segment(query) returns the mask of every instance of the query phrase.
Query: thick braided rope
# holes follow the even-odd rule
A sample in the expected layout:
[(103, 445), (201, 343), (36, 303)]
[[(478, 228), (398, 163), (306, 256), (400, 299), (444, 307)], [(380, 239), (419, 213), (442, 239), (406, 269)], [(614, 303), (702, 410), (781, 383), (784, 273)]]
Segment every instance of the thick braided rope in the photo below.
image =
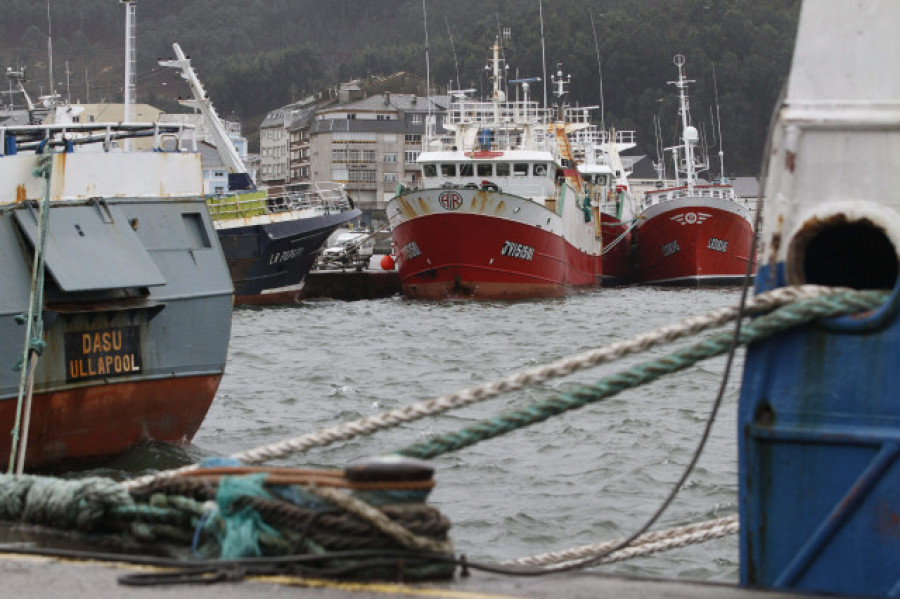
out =
[(605, 556), (609, 550), (621, 544), (623, 539), (588, 545), (555, 552), (503, 561), (502, 565), (519, 566), (564, 566), (571, 562), (577, 562), (593, 555), (603, 555), (589, 566), (610, 563), (647, 555), (692, 544), (699, 543), (737, 533), (740, 527), (737, 515), (665, 530), (646, 533), (637, 538), (628, 547)]
[[(519, 372), (504, 378), (379, 414), (362, 418), (272, 444), (234, 454), (229, 456), (246, 464), (257, 464), (299, 453), (315, 447), (322, 447), (358, 436), (365, 435), (486, 400), (497, 396), (602, 364), (716, 327), (722, 326), (737, 318), (739, 306), (716, 309), (702, 315), (688, 317), (671, 325), (637, 335), (629, 339)], [(796, 301), (838, 293), (847, 290), (829, 287), (807, 285), (779, 288), (759, 295), (748, 301), (745, 311), (747, 315), (759, 314)], [(159, 478), (168, 477), (197, 469), (196, 464), (123, 482), (126, 488), (141, 487)]]
[[(513, 411), (480, 421), (459, 431), (445, 434), (417, 443), (400, 450), (398, 454), (421, 459), (427, 459), (477, 443), (547, 419), (553, 416), (612, 396), (623, 390), (639, 386), (661, 377), (684, 369), (702, 360), (728, 352), (734, 341), (733, 332), (725, 331), (663, 357), (645, 362), (604, 378), (599, 381)], [(874, 308), (884, 302), (888, 292), (876, 291), (858, 291), (806, 300), (781, 307), (744, 325), (741, 330), (739, 342), (742, 345), (761, 340), (775, 333), (815, 320)]]
[(310, 485), (304, 488), (315, 495), (363, 519), (391, 538), (407, 548), (437, 553), (452, 554), (452, 547), (449, 542), (426, 538), (413, 533), (403, 526), (392, 520), (381, 511), (365, 502), (337, 489)]

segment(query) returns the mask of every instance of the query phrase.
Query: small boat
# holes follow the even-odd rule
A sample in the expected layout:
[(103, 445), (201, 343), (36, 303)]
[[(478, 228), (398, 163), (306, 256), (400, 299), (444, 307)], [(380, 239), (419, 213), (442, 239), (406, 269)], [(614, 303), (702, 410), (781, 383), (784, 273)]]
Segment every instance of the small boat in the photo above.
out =
[(160, 149), (163, 137), (182, 135), (182, 126), (91, 123), (81, 124), (0, 127), (0, 268), (4, 274), (0, 297), (0, 421), (3, 430), (13, 433), (13, 442), (0, 443), (0, 459), (18, 462), (18, 467), (43, 468), (74, 460), (111, 456), (148, 440), (187, 443), (200, 427), (223, 375), (230, 332), (233, 287), (202, 192), (200, 155), (186, 152), (124, 152), (114, 147), (117, 140), (149, 136)]
[(687, 91), (689, 81), (683, 73), (684, 56), (677, 54), (674, 61), (679, 73), (678, 80), (672, 83), (679, 89), (682, 136), (682, 144), (668, 149), (672, 153), (676, 175), (675, 185), (645, 192), (635, 232), (638, 279), (641, 283), (691, 286), (725, 284), (738, 284), (746, 276), (754, 234), (748, 207), (737, 200), (733, 186), (724, 180), (707, 184), (699, 184), (698, 173), (708, 168), (708, 160), (700, 155), (698, 130), (691, 124)]
[(632, 171), (624, 163), (619, 153), (635, 146), (634, 131), (602, 131), (592, 128), (584, 132), (576, 132), (572, 140), (573, 148), (577, 148), (576, 159), (581, 158), (577, 167), (596, 218), (600, 224), (603, 249), (602, 268), (603, 285), (619, 285), (633, 282), (635, 278), (634, 259), (632, 248), (632, 233), (636, 222), (637, 206), (628, 178)]
[(440, 299), (459, 298), (512, 300), (561, 296), (578, 289), (600, 286), (602, 273), (601, 228), (584, 193), (567, 135), (590, 126), (588, 109), (564, 106), (565, 84), (561, 71), (553, 83), (559, 104), (556, 111), (544, 109), (528, 98), (529, 79), (509, 82), (520, 85), (525, 100), (510, 101), (503, 92), (506, 69), (498, 40), (492, 48), (493, 95), (490, 101), (473, 101), (463, 91), (455, 92), (444, 125), (450, 136), (436, 136), (432, 119), (427, 123), (423, 149), (417, 161), (424, 170), (418, 189), (402, 189), (386, 206), (403, 294), (410, 298)]
[(179, 69), (182, 77), (190, 86), (194, 98), (181, 102), (201, 111), (212, 132), (217, 150), (229, 173), (229, 193), (209, 198), (209, 205), (235, 287), (235, 304), (278, 304), (298, 301), (305, 277), (313, 267), (317, 254), (333, 231), (344, 224), (356, 220), (362, 212), (354, 207), (342, 186), (336, 183), (300, 183), (261, 189), (256, 188), (194, 70), (178, 44), (173, 43), (176, 59), (158, 61), (161, 66)]

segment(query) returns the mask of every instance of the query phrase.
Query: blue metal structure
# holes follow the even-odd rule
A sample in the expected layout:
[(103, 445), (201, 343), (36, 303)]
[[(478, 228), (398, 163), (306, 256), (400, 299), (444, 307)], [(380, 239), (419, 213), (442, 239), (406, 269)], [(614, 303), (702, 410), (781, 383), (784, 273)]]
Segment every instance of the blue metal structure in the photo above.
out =
[[(739, 437), (742, 585), (866, 596), (900, 596), (900, 324), (898, 268), (900, 241), (900, 200), (895, 191), (900, 181), (893, 159), (900, 140), (900, 81), (883, 76), (900, 66), (900, 43), (896, 34), (900, 16), (900, 3), (818, 0), (803, 5), (788, 91), (773, 126), (766, 199), (764, 246), (757, 275), (757, 291), (804, 283), (849, 287), (894, 289), (885, 305), (869, 313), (833, 319), (780, 334), (748, 349), (739, 412)], [(860, 68), (873, 55), (887, 59), (885, 68)]]

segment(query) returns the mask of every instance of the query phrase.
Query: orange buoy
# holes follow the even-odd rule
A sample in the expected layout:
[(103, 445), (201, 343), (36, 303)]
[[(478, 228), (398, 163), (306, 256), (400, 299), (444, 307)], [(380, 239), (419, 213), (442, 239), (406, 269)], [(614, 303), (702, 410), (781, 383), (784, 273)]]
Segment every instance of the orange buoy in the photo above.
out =
[(385, 255), (381, 258), (380, 265), (382, 270), (389, 271), (394, 269), (395, 265), (395, 261), (391, 255)]

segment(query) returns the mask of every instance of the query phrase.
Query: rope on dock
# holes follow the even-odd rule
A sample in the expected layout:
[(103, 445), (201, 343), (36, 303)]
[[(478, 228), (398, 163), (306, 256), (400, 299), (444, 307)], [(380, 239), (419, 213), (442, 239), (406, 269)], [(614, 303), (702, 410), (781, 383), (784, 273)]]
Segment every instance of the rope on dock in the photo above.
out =
[(363, 501), (336, 489), (311, 485), (304, 488), (309, 492), (320, 497), (350, 513), (356, 515), (374, 526), (388, 536), (407, 548), (436, 553), (452, 553), (452, 546), (450, 542), (432, 539), (414, 534), (408, 529), (392, 520), (380, 510)]
[[(399, 451), (400, 455), (422, 459), (429, 459), (451, 451), (455, 451), (547, 419), (553, 416), (612, 396), (623, 390), (633, 388), (686, 368), (698, 362), (728, 352), (734, 342), (734, 333), (726, 331), (662, 357), (636, 365), (622, 372), (605, 377), (592, 385), (582, 386), (572, 391), (481, 421), (457, 431), (437, 436), (411, 445)], [(738, 344), (744, 345), (764, 339), (776, 333), (819, 319), (872, 309), (883, 303), (889, 295), (887, 291), (864, 290), (825, 295), (811, 299), (806, 299), (781, 307), (746, 324), (741, 330)]]
[(661, 531), (650, 532), (640, 536), (625, 548), (606, 555), (608, 551), (620, 545), (625, 539), (619, 539), (601, 543), (582, 546), (561, 551), (502, 561), (501, 565), (514, 566), (563, 566), (580, 561), (593, 555), (602, 555), (595, 561), (580, 565), (584, 567), (612, 563), (727, 536), (739, 532), (739, 521), (737, 515), (731, 516)]
[[(671, 325), (637, 335), (629, 339), (519, 372), (504, 378), (379, 414), (366, 417), (268, 445), (230, 455), (244, 464), (258, 464), (363, 435), (369, 434), (496, 397), (502, 394), (569, 375), (575, 372), (590, 368), (713, 328), (722, 326), (736, 319), (739, 312), (738, 306), (715, 309), (702, 315), (691, 316)], [(847, 289), (812, 285), (779, 288), (759, 295), (749, 300), (744, 313), (748, 315), (756, 315), (790, 303), (847, 292)], [(126, 488), (140, 487), (160, 478), (173, 476), (197, 469), (196, 464), (177, 469), (136, 478), (122, 483)]]

